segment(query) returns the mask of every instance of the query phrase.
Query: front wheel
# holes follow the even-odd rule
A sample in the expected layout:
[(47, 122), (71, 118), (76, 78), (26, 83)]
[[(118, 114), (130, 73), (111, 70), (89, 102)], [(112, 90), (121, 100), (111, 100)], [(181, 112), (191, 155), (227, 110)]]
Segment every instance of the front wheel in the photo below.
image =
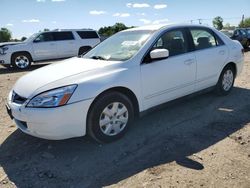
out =
[(125, 95), (119, 92), (109, 92), (111, 93), (106, 93), (98, 98), (94, 103), (91, 108), (88, 115), (87, 126), (88, 133), (92, 138), (101, 143), (106, 142), (111, 142), (116, 140), (120, 138), (124, 135), (132, 121), (134, 117), (134, 113), (133, 106), (129, 98)]
[(225, 95), (229, 94), (233, 87), (235, 78), (235, 70), (232, 65), (227, 65), (223, 70), (221, 74), (218, 82), (216, 86), (216, 90), (217, 94), (221, 95)]
[(27, 53), (15, 53), (14, 55), (13, 53), (11, 60), (11, 64), (14, 68), (21, 69), (26, 69), (30, 67), (31, 63), (31, 56)]

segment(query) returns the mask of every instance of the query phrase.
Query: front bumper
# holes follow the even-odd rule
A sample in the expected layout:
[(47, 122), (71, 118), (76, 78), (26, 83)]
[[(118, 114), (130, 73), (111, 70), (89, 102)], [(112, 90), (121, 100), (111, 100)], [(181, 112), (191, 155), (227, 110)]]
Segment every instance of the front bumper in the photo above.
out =
[(90, 106), (92, 102), (91, 98), (90, 100), (86, 100), (74, 103), (60, 107), (54, 108), (27, 108), (19, 104), (13, 103), (10, 101), (8, 101), (8, 106), (10, 107), (12, 116), (14, 121), (19, 129), (28, 134), (37, 137), (52, 140), (58, 140), (76, 137), (84, 136), (86, 133), (86, 125), (87, 113)]
[(8, 53), (4, 54), (5, 55), (1, 54), (0, 55), (0, 65), (3, 64), (7, 65), (10, 64), (11, 64), (11, 55)]

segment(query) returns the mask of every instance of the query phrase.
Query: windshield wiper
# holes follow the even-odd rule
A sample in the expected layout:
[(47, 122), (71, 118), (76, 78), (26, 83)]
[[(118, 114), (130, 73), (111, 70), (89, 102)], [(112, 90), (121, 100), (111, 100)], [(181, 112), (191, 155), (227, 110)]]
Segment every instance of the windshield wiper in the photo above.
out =
[(107, 60), (107, 59), (101, 56), (92, 56), (89, 58), (93, 59), (100, 60)]

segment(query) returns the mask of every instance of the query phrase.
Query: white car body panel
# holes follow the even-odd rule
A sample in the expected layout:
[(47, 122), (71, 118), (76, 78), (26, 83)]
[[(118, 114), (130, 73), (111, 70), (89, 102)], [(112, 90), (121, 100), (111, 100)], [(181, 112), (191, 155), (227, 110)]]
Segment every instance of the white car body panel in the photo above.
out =
[[(121, 87), (126, 88), (133, 92), (137, 99), (140, 113), (150, 108), (169, 101), (215, 85), (217, 82), (220, 74), (225, 65), (231, 62), (236, 65), (237, 76), (241, 72), (243, 65), (243, 55), (241, 51), (242, 47), (239, 42), (233, 41), (214, 29), (212, 29), (223, 41), (225, 45), (198, 51), (194, 51), (160, 60), (156, 60), (147, 64), (141, 62), (143, 58), (157, 38), (162, 32), (172, 28), (177, 28), (183, 26), (147, 26), (140, 28), (134, 28), (130, 30), (135, 31), (149, 29), (156, 30), (148, 40), (136, 54), (131, 59), (124, 61), (109, 61), (79, 58), (73, 58), (44, 67), (34, 71), (22, 77), (17, 81), (9, 95), (8, 102), (11, 109), (17, 125), (20, 129), (28, 134), (43, 138), (52, 139), (62, 139), (86, 135), (86, 124), (88, 111), (93, 101), (104, 91), (117, 87)], [(26, 105), (33, 97), (43, 92), (72, 84), (77, 84), (77, 87), (73, 95), (65, 106), (54, 108), (27, 108)], [(11, 100), (12, 94), (12, 90), (28, 100), (22, 105), (17, 105)], [(27, 128), (22, 127), (21, 121), (27, 122)]]
[[(141, 77), (142, 89), (144, 100), (146, 110), (147, 109), (154, 106), (179, 97), (190, 93), (194, 91), (195, 86), (196, 64), (194, 53), (188, 53), (182, 55), (170, 57), (153, 63), (145, 64), (141, 65)], [(150, 76), (154, 74), (156, 76)]]
[(58, 44), (55, 42), (49, 42), (33, 43), (32, 41), (32, 46), (33, 50), (31, 54), (33, 55), (32, 58), (33, 60), (37, 61), (47, 59), (56, 59), (58, 56)]

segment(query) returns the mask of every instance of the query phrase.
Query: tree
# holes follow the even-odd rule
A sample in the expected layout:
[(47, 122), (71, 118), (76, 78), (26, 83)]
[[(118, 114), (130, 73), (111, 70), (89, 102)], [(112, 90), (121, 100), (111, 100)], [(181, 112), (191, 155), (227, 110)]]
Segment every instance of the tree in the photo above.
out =
[(23, 41), (27, 39), (28, 38), (23, 36), (21, 39), (21, 41)]
[(0, 33), (0, 42), (6, 42), (10, 41), (12, 33), (11, 35), (11, 32), (6, 28), (1, 28)]
[(39, 34), (41, 32), (46, 32), (51, 31), (47, 28), (42, 29), (44, 30), (39, 30)]
[(216, 29), (221, 30), (223, 27), (223, 18), (219, 16), (218, 16), (214, 18), (212, 22), (213, 22), (213, 25)]
[(229, 24), (231, 23), (226, 23), (223, 27), (223, 29), (232, 30), (233, 30), (237, 27), (231, 25)]
[(106, 36), (107, 37), (112, 35), (120, 31), (130, 28), (133, 28), (131, 27), (127, 27), (125, 24), (121, 23), (116, 23), (116, 24), (112, 26), (102, 27), (99, 29), (98, 33), (103, 36)]
[(250, 17), (248, 18), (247, 18), (240, 22), (239, 27), (244, 28), (250, 27)]

